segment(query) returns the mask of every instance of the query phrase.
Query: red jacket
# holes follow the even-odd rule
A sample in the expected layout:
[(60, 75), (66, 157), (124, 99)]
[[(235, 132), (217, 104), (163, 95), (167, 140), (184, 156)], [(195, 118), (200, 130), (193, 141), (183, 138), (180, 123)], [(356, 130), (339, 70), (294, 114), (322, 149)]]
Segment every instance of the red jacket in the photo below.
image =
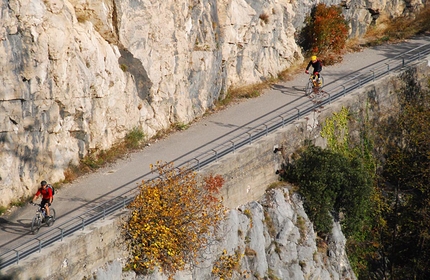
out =
[(36, 194), (35, 195), (37, 196), (41, 194), (43, 199), (49, 200), (53, 195), (52, 194), (52, 189), (49, 187), (44, 188), (46, 189), (39, 188)]

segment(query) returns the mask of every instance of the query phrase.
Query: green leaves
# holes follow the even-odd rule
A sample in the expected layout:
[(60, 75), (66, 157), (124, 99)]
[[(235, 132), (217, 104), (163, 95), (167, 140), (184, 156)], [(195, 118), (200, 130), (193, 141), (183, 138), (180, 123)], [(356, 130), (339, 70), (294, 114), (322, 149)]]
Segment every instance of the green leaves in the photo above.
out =
[(358, 159), (353, 158), (351, 159), (343, 154), (330, 150), (325, 150), (315, 146), (311, 145), (301, 154), (299, 159), (292, 164), (286, 174), (287, 178), (299, 186), (299, 192), (303, 195), (306, 208), (311, 219), (314, 223), (316, 230), (324, 234), (328, 233), (331, 230), (332, 220), (330, 213), (337, 213), (342, 212), (345, 217), (344, 223), (347, 234), (352, 232), (359, 224), (367, 205), (372, 188), (372, 182), (371, 177)]

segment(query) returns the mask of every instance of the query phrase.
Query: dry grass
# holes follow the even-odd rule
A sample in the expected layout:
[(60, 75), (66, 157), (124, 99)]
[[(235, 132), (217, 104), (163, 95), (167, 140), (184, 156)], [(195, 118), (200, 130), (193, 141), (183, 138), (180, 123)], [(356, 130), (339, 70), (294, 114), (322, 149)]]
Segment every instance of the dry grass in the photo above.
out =
[(90, 152), (90, 154), (82, 159), (81, 160), (78, 166), (74, 165), (70, 165), (64, 172), (65, 179), (61, 182), (55, 183), (55, 187), (59, 187), (65, 183), (71, 183), (79, 177), (83, 175), (94, 171), (116, 161), (131, 152), (142, 148), (146, 144), (145, 137), (144, 133), (139, 129), (135, 128), (128, 133), (123, 140), (114, 145), (108, 150), (94, 150)]
[(265, 13), (260, 14), (259, 19), (260, 19), (266, 24), (268, 24), (269, 20), (269, 16), (268, 13), (264, 12)]
[(292, 65), (288, 68), (284, 70), (278, 74), (278, 79), (281, 81), (288, 81), (293, 80), (296, 75), (303, 72), (309, 61), (305, 59), (305, 61), (301, 63), (297, 63)]
[(249, 257), (255, 257), (257, 255), (256, 251), (248, 247), (246, 247), (245, 250), (244, 254)]
[(285, 186), (285, 182), (281, 181), (277, 181), (272, 183), (266, 188), (266, 191), (269, 191), (274, 189), (278, 189)]
[(369, 28), (363, 39), (365, 40), (364, 46), (371, 46), (380, 45), (386, 43), (394, 43), (421, 34), (428, 34), (430, 31), (430, 4), (428, 4), (415, 15), (400, 17), (394, 19), (382, 18), (379, 19), (379, 23), (375, 26)]
[(273, 84), (277, 79), (269, 79), (269, 80), (259, 83), (229, 89), (225, 97), (215, 102), (215, 105), (211, 112), (218, 111), (224, 109), (230, 105), (247, 99), (259, 97), (263, 92), (265, 90), (269, 88), (271, 84)]

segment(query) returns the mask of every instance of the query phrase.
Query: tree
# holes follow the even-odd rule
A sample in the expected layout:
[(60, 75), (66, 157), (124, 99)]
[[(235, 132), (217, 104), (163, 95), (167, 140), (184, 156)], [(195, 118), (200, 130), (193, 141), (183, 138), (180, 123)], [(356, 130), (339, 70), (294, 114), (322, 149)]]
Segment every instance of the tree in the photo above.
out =
[(341, 211), (345, 217), (343, 221), (345, 232), (347, 236), (361, 228), (362, 222), (365, 215), (372, 189), (372, 183), (371, 176), (364, 166), (361, 161), (354, 158), (349, 158), (342, 154), (310, 145), (305, 151), (301, 153), (299, 158), (287, 168), (285, 174), (287, 179), (299, 186), (299, 193), (303, 194), (305, 207), (310, 218), (319, 234), (326, 234), (330, 232), (332, 223), (331, 213), (339, 214)]
[(383, 150), (385, 159), (380, 186), (384, 191), (392, 206), (386, 213), (388, 224), (388, 229), (381, 238), (384, 242), (385, 253), (389, 261), (391, 278), (396, 279), (429, 279), (430, 271), (428, 264), (430, 257), (430, 140), (430, 92), (416, 90), (406, 93), (401, 108), (398, 118), (384, 125), (381, 130), (385, 133)]
[(196, 173), (191, 170), (173, 168), (173, 164), (164, 164), (157, 162), (156, 166), (151, 166), (151, 171), (158, 172), (159, 177), (151, 181), (143, 181), (139, 189), (139, 193), (128, 207), (132, 213), (123, 227), (131, 254), (128, 267), (138, 273), (145, 274), (157, 267), (167, 275), (172, 276), (176, 271), (184, 269), (186, 264), (192, 264), (196, 261), (199, 251), (209, 245), (220, 221), (224, 218), (224, 208), (219, 193), (224, 181), (220, 175), (208, 175), (202, 178), (198, 178)]
[[(348, 35), (349, 27), (347, 22), (342, 14), (341, 8), (337, 6), (332, 6), (328, 7), (324, 4), (321, 3), (314, 7), (310, 15), (306, 20), (306, 25), (301, 33), (301, 44), (305, 51), (322, 56), (329, 56), (333, 53), (338, 54), (344, 49)], [(326, 61), (325, 64), (329, 64)]]

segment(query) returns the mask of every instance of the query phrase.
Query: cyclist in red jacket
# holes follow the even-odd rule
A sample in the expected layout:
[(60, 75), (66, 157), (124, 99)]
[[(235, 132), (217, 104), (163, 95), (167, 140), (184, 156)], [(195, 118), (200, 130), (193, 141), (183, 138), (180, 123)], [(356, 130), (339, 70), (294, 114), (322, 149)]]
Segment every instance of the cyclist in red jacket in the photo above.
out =
[(321, 83), (320, 74), (319, 74), (322, 70), (322, 62), (316, 57), (318, 56), (313, 55), (312, 57), (311, 55), (311, 60), (308, 64), (305, 71), (306, 74), (309, 74), (309, 71), (308, 71), (311, 65), (313, 68), (313, 75), (317, 77), (318, 78), (318, 82)]
[(50, 218), (52, 218), (52, 216), (50, 216), (49, 206), (52, 204), (53, 199), (52, 188), (48, 188), (47, 185), (48, 185), (46, 181), (42, 181), (41, 184), (41, 186), (36, 193), (33, 198), (32, 202), (34, 203), (34, 200), (40, 195), (42, 195), (42, 199), (41, 204), (40, 202), (41, 207), (45, 207), (47, 216)]

